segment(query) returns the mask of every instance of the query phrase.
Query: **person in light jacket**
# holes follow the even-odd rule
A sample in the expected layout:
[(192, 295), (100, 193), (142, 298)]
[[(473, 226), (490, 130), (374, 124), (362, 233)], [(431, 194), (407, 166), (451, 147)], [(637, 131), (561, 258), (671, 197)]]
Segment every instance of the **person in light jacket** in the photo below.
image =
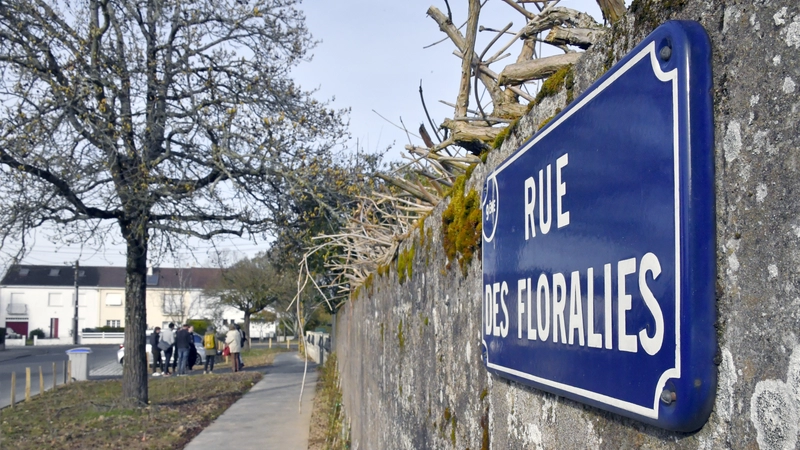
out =
[(232, 322), (229, 326), (229, 331), (227, 332), (225, 341), (229, 348), (232, 361), (233, 372), (237, 372), (240, 370), (239, 363), (239, 354), (241, 351), (241, 335)]
[(170, 376), (170, 366), (172, 363), (173, 373), (175, 370), (177, 365), (177, 361), (172, 359), (174, 350), (175, 338), (174, 330), (175, 324), (173, 323), (169, 323), (168, 328), (162, 331), (161, 335), (161, 339), (169, 344), (169, 347), (164, 351), (165, 357), (165, 370), (163, 371), (165, 376)]

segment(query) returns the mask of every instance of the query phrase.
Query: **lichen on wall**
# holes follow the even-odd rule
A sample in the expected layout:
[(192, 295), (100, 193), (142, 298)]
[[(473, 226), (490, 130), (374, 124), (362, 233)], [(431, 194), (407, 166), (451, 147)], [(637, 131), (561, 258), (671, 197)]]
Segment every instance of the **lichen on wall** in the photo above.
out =
[[(572, 96), (577, 97), (657, 26), (667, 19), (697, 20), (706, 28), (712, 43), (716, 204), (718, 384), (714, 411), (706, 424), (693, 434), (668, 432), (488, 374), (481, 359), (481, 272), (480, 257), (449, 267), (445, 240), (452, 242), (462, 229), (442, 227), (446, 209), (455, 199), (442, 202), (422, 224), (423, 231), (400, 248), (401, 261), (381, 268), (380, 275), (337, 315), (336, 344), (342, 378), (343, 401), (350, 421), (353, 448), (422, 449), (610, 448), (689, 449), (793, 449), (800, 445), (800, 340), (800, 142), (800, 4), (793, 0), (759, 0), (739, 3), (717, 0), (635, 0), (627, 17), (572, 67)], [(463, 179), (462, 201), (471, 192), (479, 193), (486, 175), (535, 133), (541, 123), (570, 101), (566, 87), (552, 95), (544, 96), (506, 135), (500, 147), (488, 153), (469, 178)], [(450, 258), (461, 252), (456, 244)]]

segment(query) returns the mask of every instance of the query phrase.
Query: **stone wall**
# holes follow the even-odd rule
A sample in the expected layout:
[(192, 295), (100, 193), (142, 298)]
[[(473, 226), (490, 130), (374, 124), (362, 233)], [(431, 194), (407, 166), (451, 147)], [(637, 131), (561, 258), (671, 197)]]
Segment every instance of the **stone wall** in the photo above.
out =
[[(336, 346), (342, 378), (343, 402), (351, 422), (353, 449), (680, 448), (742, 448), (797, 449), (800, 412), (800, 130), (800, 5), (794, 0), (742, 2), (667, 0), (661, 2), (636, 0), (628, 17), (614, 27), (613, 32), (586, 54), (575, 68), (574, 92), (576, 96), (660, 24), (669, 19), (697, 20), (708, 30), (713, 47), (717, 230), (718, 386), (714, 411), (704, 428), (689, 434), (665, 431), (488, 374), (481, 361), (481, 265), (477, 257), (463, 273), (455, 261), (449, 268), (442, 246), (441, 214), (447, 204), (441, 204), (401, 249), (407, 253), (414, 249), (411, 275), (401, 285), (396, 266), (361, 289), (359, 296), (340, 311), (336, 327)], [(476, 168), (467, 186), (478, 191), (486, 174), (520, 145), (546, 119), (566, 103), (566, 92), (544, 100), (525, 117), (500, 150), (490, 153), (486, 163)]]

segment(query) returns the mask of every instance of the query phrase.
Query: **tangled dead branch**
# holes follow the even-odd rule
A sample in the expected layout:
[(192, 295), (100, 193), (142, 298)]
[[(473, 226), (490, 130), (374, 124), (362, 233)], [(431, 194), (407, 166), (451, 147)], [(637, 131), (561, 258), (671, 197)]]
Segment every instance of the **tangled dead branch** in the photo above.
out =
[[(526, 113), (534, 99), (541, 81), (563, 68), (574, 64), (580, 56), (578, 49), (585, 50), (600, 39), (607, 29), (586, 13), (558, 6), (559, 1), (503, 0), (516, 13), (524, 16), (524, 24), (511, 38), (495, 49), (503, 37), (511, 33), (511, 24), (499, 29), (479, 25), (481, 0), (469, 0), (469, 13), (465, 23), (466, 35), (453, 22), (449, 7), (447, 15), (433, 5), (426, 12), (455, 47), (454, 53), (462, 62), (460, 87), (455, 104), (442, 101), (454, 108), (453, 118), (444, 120), (434, 134), (439, 142), (435, 143), (423, 125), (418, 130), (424, 145), (406, 145), (405, 164), (395, 166), (391, 172), (374, 174), (380, 182), (370, 197), (362, 197), (344, 229), (334, 235), (322, 235), (315, 238), (316, 245), (309, 249), (306, 258), (318, 252), (336, 249), (335, 256), (326, 263), (335, 280), (326, 286), (316, 286), (323, 296), (326, 287), (336, 293), (326, 297), (339, 304), (348, 298), (353, 289), (363, 284), (372, 273), (392, 262), (402, 241), (408, 237), (415, 224), (426, 215), (444, 198), (458, 176), (464, 175), (470, 167), (481, 161), (477, 156), (490, 149), (490, 144), (506, 126)], [(625, 13), (623, 0), (597, 0), (606, 21), (615, 22)], [(506, 52), (516, 44), (521, 44), (518, 56), (514, 62), (508, 63), (498, 73), (490, 67), (510, 55)], [(496, 33), (487, 46), (479, 52), (475, 49), (478, 31)], [(481, 104), (480, 90), (490, 98), (490, 105)], [(427, 116), (423, 91), (420, 84), (420, 97)], [(474, 94), (474, 107), (470, 108), (470, 92)], [(433, 127), (434, 121), (428, 116), (427, 121)], [(301, 278), (309, 277), (306, 263), (306, 272)]]

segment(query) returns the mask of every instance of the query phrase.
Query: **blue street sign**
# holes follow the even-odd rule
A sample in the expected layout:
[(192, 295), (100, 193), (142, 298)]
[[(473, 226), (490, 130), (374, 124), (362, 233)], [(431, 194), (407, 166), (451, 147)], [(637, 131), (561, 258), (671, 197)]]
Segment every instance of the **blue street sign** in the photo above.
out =
[(671, 430), (692, 431), (703, 426), (712, 408), (716, 386), (715, 291), (715, 212), (710, 40), (697, 22), (672, 21), (658, 28), (613, 68), (486, 177), (482, 198), (483, 226), (482, 336), (485, 364), (491, 373)]

